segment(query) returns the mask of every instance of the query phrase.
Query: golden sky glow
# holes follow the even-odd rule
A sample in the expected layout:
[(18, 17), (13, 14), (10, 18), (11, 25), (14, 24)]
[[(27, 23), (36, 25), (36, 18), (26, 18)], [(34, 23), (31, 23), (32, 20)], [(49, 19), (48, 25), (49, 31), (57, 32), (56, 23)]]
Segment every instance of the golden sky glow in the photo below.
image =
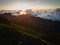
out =
[(24, 11), (20, 12), (21, 15), (26, 14), (26, 13), (27, 12)]
[(18, 10), (22, 9), (20, 10), (31, 9), (49, 9), (52, 8), (50, 9), (55, 8), (60, 8), (60, 4), (59, 6), (60, 2), (59, 0), (0, 0), (0, 10)]

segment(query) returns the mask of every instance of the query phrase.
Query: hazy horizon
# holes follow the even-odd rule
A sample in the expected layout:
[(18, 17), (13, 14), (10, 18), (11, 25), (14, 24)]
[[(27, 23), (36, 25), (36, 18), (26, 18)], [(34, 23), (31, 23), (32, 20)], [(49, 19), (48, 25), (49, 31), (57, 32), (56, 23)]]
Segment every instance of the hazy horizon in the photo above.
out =
[(21, 10), (30, 9), (51, 9), (60, 8), (60, 7), (59, 3), (60, 5), (60, 0), (0, 0), (0, 10), (18, 10), (23, 9)]

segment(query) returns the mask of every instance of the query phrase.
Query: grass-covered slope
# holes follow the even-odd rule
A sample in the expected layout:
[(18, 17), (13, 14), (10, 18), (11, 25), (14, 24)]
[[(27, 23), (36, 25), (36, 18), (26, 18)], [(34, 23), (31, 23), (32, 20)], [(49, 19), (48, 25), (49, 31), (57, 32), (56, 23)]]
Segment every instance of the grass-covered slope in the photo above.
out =
[[(40, 18), (36, 18), (28, 15), (18, 16), (18, 17), (13, 16), (11, 14), (2, 14), (2, 15), (0, 15), (0, 45), (5, 45), (6, 44), (6, 45), (58, 45), (59, 44), (59, 41), (60, 39), (59, 38), (60, 38), (60, 36), (59, 36), (60, 33), (59, 33), (59, 30), (57, 31), (57, 29), (60, 29), (59, 26), (60, 26), (60, 23), (59, 22), (53, 22), (48, 20), (40, 19)], [(53, 28), (54, 29), (54, 27), (57, 27), (55, 28), (55, 33), (54, 30), (50, 30), (50, 28)], [(43, 32), (39, 32), (39, 30)], [(47, 30), (48, 30), (48, 33), (47, 33)], [(48, 28), (49, 25), (49, 28)], [(53, 27), (53, 26), (55, 26)], [(52, 26), (52, 27), (51, 27)], [(47, 28), (48, 28), (48, 29)], [(57, 31), (57, 32), (56, 31)], [(58, 32), (58, 33), (57, 33)]]
[[(41, 44), (41, 45), (44, 44), (44, 45), (47, 44), (47, 45), (50, 45), (53, 44), (53, 43), (47, 41), (42, 39), (42, 36), (44, 36), (44, 34), (41, 33), (37, 33), (37, 32), (31, 31), (31, 29), (25, 28), (21, 26), (15, 25), (15, 24), (12, 24), (12, 25), (6, 25), (6, 24), (2, 24), (0, 23), (0, 32), (1, 34), (0, 34), (1, 40), (0, 41), (2, 41), (2, 44), (7, 43), (8, 45), (11, 45), (14, 44), (13, 42), (15, 42), (16, 41), (16, 44), (15, 45), (17, 45), (19, 42), (20, 41), (21, 37), (23, 38), (22, 40), (24, 41), (27, 41), (27, 39), (28, 39), (28, 41), (30, 41), (29, 43), (32, 41), (36, 42), (37, 45), (39, 43), (39, 44)], [(13, 41), (13, 42), (11, 42), (11, 44), (10, 44), (10, 41)], [(37, 39), (38, 43), (36, 42)], [(34, 43), (31, 44), (35, 45)], [(24, 39), (24, 38), (27, 38), (27, 39)], [(25, 35), (26, 37), (23, 36)], [(26, 45), (28, 44), (28, 42), (27, 43)], [(20, 35), (20, 33), (22, 34)], [(32, 40), (30, 41), (30, 39)], [(29, 36), (29, 39), (28, 39)], [(14, 39), (12, 40), (12, 39)], [(4, 41), (6, 41), (4, 42)], [(1, 36), (2, 35), (2, 36)], [(22, 35), (22, 36), (21, 36)], [(4, 38), (5, 38), (5, 39)], [(32, 39), (31, 38), (32, 38)], [(11, 39), (11, 40), (10, 40)], [(35, 40), (35, 41), (34, 40)], [(24, 44), (24, 43), (23, 43)]]

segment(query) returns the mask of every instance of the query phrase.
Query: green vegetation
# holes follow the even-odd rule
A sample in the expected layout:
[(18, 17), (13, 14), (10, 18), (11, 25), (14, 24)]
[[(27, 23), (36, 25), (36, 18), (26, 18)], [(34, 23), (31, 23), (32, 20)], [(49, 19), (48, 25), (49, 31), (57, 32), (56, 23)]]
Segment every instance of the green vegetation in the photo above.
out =
[[(47, 28), (45, 28), (52, 25), (52, 23), (50, 23), (50, 21), (47, 20), (42, 21), (43, 19), (40, 19), (40, 21), (41, 21), (45, 23), (42, 23), (40, 22), (41, 24), (38, 23), (36, 24), (36, 21), (39, 22), (39, 18), (38, 18), (38, 21), (37, 21), (37, 18), (34, 17), (31, 17), (29, 16), (29, 19), (26, 19), (27, 18), (27, 16), (24, 16), (24, 18), (23, 17), (22, 18), (20, 17), (20, 18), (18, 18), (11, 15), (10, 13), (10, 16), (8, 16), (8, 14), (3, 14), (3, 15), (0, 15), (0, 38), (1, 40), (0, 40), (0, 43), (1, 45), (5, 45), (6, 44), (6, 45), (56, 45), (57, 44), (58, 45), (60, 43), (58, 41), (59, 40), (59, 33), (55, 33), (55, 32), (52, 33), (52, 31), (49, 30), (51, 32), (43, 33), (46, 32), (47, 30), (46, 30)], [(47, 21), (50, 23), (51, 25), (47, 24), (48, 26), (44, 27), (46, 25)], [(40, 24), (41, 25), (42, 24), (42, 27), (40, 26), (41, 29), (43, 27), (43, 30), (38, 28)], [(39, 29), (40, 31), (43, 31), (43, 32), (40, 32), (38, 30)], [(53, 23), (55, 27), (55, 23)], [(22, 20), (22, 19), (25, 19), (25, 20)], [(28, 21), (26, 22), (26, 20)], [(46, 22), (44, 22), (44, 21), (46, 21)], [(30, 24), (32, 24), (31, 26)], [(33, 26), (35, 27), (33, 28)], [(3, 16), (6, 15), (6, 16)], [(30, 18), (32, 18), (30, 19)], [(13, 19), (11, 20), (11, 19)], [(18, 19), (20, 19), (18, 20)], [(29, 23), (29, 22), (31, 22)], [(23, 24), (25, 24), (23, 25)], [(34, 28), (36, 28), (34, 29)], [(7, 16), (7, 17), (6, 17)], [(9, 17), (9, 18), (8, 17)], [(11, 18), (10, 17), (11, 17)], [(28, 22), (28, 23), (27, 22)], [(59, 22), (58, 22), (59, 23)], [(38, 25), (38, 26), (37, 25)], [(57, 25), (56, 25), (57, 26)], [(37, 28), (38, 28), (38, 29)], [(35, 30), (36, 29), (36, 30)], [(57, 42), (56, 42), (57, 41)], [(57, 43), (58, 43), (58, 44)]]
[(31, 31), (31, 29), (27, 28), (25, 28), (21, 26), (14, 24), (9, 25), (3, 24), (0, 23), (0, 29), (2, 27), (9, 28), (18, 29), (16, 30), (24, 35), (26, 35), (40, 40), (39, 42), (42, 41), (42, 42), (47, 44), (50, 45), (53, 43), (48, 42), (45, 40), (43, 40), (41, 36), (44, 36), (44, 34), (35, 32), (36, 31)]

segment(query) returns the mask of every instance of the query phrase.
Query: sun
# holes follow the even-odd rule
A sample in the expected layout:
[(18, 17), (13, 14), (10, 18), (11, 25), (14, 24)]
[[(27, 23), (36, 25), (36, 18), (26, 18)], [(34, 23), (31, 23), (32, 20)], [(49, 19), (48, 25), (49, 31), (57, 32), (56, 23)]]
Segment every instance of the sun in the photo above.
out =
[(25, 11), (21, 11), (20, 14), (22, 15), (27, 13)]

